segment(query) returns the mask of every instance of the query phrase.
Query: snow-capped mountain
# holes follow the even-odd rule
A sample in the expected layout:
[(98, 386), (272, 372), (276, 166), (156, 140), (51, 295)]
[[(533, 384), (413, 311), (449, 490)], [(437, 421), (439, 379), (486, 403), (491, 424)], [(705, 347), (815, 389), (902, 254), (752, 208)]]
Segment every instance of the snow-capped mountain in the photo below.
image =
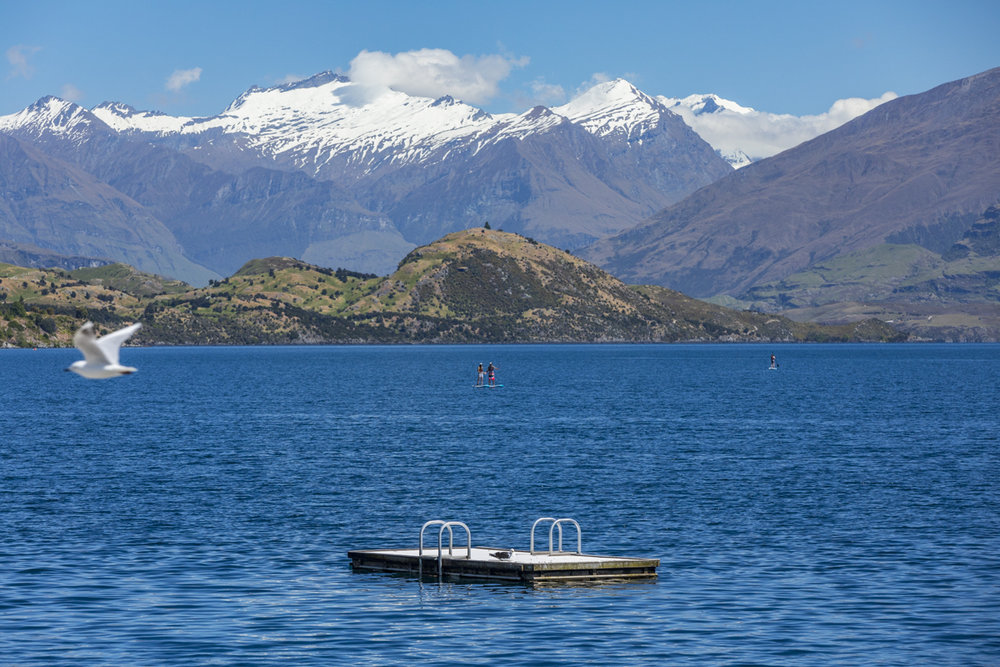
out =
[[(146, 207), (170, 228), (193, 260), (223, 275), (266, 248), (275, 248), (283, 227), (297, 240), (282, 251), (318, 263), (380, 273), (391, 270), (409, 247), (433, 240), (447, 232), (484, 223), (525, 234), (570, 249), (636, 225), (650, 215), (732, 170), (716, 152), (663, 103), (621, 79), (601, 84), (570, 103), (556, 108), (537, 107), (520, 114), (492, 114), (449, 97), (433, 99), (359, 85), (329, 71), (296, 83), (268, 88), (251, 87), (218, 115), (204, 118), (176, 117), (108, 101), (89, 111), (69, 102), (47, 97), (19, 113), (0, 118), (0, 131), (81, 168)], [(220, 229), (251, 239), (249, 243), (226, 241)], [(315, 224), (331, 206), (337, 213), (329, 224)], [(286, 172), (298, 172), (300, 179), (280, 176)]]
[(158, 134), (178, 133), (182, 131), (185, 125), (190, 123), (195, 119), (187, 117), (176, 117), (154, 111), (138, 111), (126, 104), (115, 102), (105, 102), (92, 109), (93, 114), (119, 133), (125, 134), (146, 132)]
[(896, 97), (895, 93), (888, 92), (879, 97), (871, 99), (852, 98), (837, 100), (823, 113), (799, 116), (760, 111), (712, 94), (701, 94), (680, 98), (656, 98), (678, 115), (736, 169), (755, 161), (775, 155), (837, 128), (858, 116)]
[[(363, 177), (379, 169), (438, 161), (457, 154), (473, 155), (505, 139), (519, 139), (551, 129), (568, 119), (600, 138), (616, 133), (623, 137), (637, 137), (653, 128), (667, 112), (663, 104), (621, 79), (597, 85), (568, 104), (549, 110), (539, 106), (520, 114), (491, 114), (447, 96), (436, 99), (417, 97), (387, 89), (366, 89), (335, 73), (327, 72), (296, 83), (265, 89), (254, 87), (243, 94), (218, 116), (203, 118), (170, 117), (156, 112), (140, 112), (120, 103), (105, 103), (93, 109), (94, 114), (118, 132), (162, 140), (175, 139), (177, 146), (193, 145), (200, 136), (240, 137), (240, 149), (322, 178)], [(200, 159), (211, 162), (213, 157), (201, 155)]]
[(739, 149), (734, 149), (726, 151), (720, 149), (716, 152), (735, 169), (739, 169), (752, 163), (754, 160), (748, 156), (745, 152)]
[[(705, 129), (713, 126), (712, 116), (736, 115), (742, 117), (750, 117), (757, 113), (755, 109), (743, 106), (714, 94), (696, 94), (681, 98), (673, 98), (658, 96), (657, 100), (669, 109), (683, 118), (689, 126), (709, 141), (704, 134), (715, 139), (715, 134)], [(762, 156), (751, 158), (740, 145), (740, 139), (736, 138), (735, 142), (723, 141), (710, 141), (720, 156), (736, 169), (746, 166)]]
[[(582, 249), (581, 255), (631, 282), (662, 284), (702, 298), (719, 294), (756, 299), (751, 288), (762, 285), (772, 305), (788, 303), (781, 281), (800, 272), (798, 304), (809, 308), (825, 302), (809, 300), (855, 295), (862, 300), (941, 302), (946, 298), (996, 303), (997, 234), (975, 226), (986, 210), (997, 204), (1000, 191), (1000, 132), (1000, 67), (916, 94), (875, 104), (870, 110), (832, 130), (725, 177), (657, 214), (646, 224)], [(992, 239), (977, 250), (976, 266), (989, 267), (995, 277), (971, 277), (971, 269), (953, 270), (962, 278), (941, 277), (941, 266), (965, 255), (970, 238)], [(885, 259), (904, 246), (920, 252), (898, 260), (899, 280), (886, 280)], [(802, 275), (824, 275), (824, 286)], [(828, 268), (842, 259), (841, 271)]]
[(678, 110), (682, 108), (687, 109), (696, 116), (727, 111), (743, 115), (755, 113), (755, 109), (743, 106), (731, 100), (726, 99), (714, 94), (696, 94), (681, 98), (672, 98), (657, 96), (659, 101), (669, 108)]
[(665, 109), (664, 105), (653, 98), (643, 93), (623, 79), (618, 79), (596, 85), (567, 104), (554, 108), (554, 112), (570, 119), (598, 137), (619, 134), (626, 137), (638, 136), (654, 127), (664, 115)]
[(82, 107), (53, 96), (48, 96), (43, 98), (21, 111), (7, 116), (0, 116), (0, 132), (15, 134), (23, 140), (41, 140), (54, 135), (66, 140), (81, 139), (95, 132), (107, 132), (111, 130), (93, 114)]
[(236, 99), (221, 115), (205, 118), (174, 118), (147, 112), (137, 112), (124, 105), (104, 104), (93, 112), (115, 130), (154, 139), (177, 139), (177, 145), (198, 144), (199, 137), (239, 137), (241, 149), (286, 167), (294, 167), (319, 178), (360, 177), (387, 166), (398, 167), (441, 159), (447, 152), (481, 150), (485, 145), (510, 137), (524, 136), (552, 124), (552, 120), (540, 123), (533, 112), (495, 116), (447, 96), (437, 99), (416, 97), (388, 89), (370, 89), (354, 84), (342, 76), (327, 72), (293, 84), (264, 89), (255, 86)]

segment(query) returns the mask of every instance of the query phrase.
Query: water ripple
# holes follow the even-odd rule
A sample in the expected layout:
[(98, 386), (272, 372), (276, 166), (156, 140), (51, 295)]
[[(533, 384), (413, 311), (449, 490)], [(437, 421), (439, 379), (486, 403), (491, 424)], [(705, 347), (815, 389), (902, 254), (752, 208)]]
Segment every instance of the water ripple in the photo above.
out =
[[(141, 372), (119, 381), (89, 384), (56, 371), (66, 365), (70, 351), (4, 351), (0, 414), (0, 651), (11, 664), (432, 664), (950, 664), (1000, 662), (1000, 418), (1000, 346), (773, 346), (783, 362), (779, 374), (763, 370), (772, 348), (737, 346), (580, 346), (142, 349), (129, 351)], [(531, 588), (495, 583), (419, 582), (409, 577), (351, 572), (344, 556), (351, 548), (411, 545), (422, 520), (443, 517), (467, 521), (476, 543), (525, 548), (532, 520), (555, 514), (580, 520), (585, 550), (662, 558), (656, 582)], [(471, 392), (469, 370), (488, 357), (499, 361), (505, 389)], [(209, 371), (202, 377), (186, 372), (191, 363)]]

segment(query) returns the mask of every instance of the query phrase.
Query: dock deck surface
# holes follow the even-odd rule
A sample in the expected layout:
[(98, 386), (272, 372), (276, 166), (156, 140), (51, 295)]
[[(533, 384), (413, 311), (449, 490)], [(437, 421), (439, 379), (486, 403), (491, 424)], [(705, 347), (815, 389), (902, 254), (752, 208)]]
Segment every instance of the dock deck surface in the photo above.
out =
[[(467, 547), (454, 548), (453, 554), (443, 553), (441, 560), (441, 572), (445, 576), (507, 580), (527, 583), (565, 581), (647, 578), (655, 578), (659, 559), (608, 556), (565, 552), (546, 552), (476, 547), (471, 547), (471, 557), (467, 557)], [(437, 549), (424, 549), (421, 557), (417, 548), (398, 549), (355, 550), (347, 552), (354, 569), (409, 573), (437, 577), (439, 565)], [(498, 558), (493, 554), (508, 553), (508, 558)]]

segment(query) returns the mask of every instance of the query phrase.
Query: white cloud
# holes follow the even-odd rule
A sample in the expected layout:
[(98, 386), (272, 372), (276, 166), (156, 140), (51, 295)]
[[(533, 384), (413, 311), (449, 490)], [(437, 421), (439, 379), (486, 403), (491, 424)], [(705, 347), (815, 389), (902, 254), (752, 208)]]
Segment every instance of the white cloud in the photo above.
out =
[(576, 91), (575, 97), (585, 94), (595, 86), (612, 81), (614, 77), (602, 72), (597, 72), (592, 75), (590, 79), (580, 84)]
[(560, 104), (566, 101), (566, 93), (564, 89), (561, 85), (548, 83), (540, 78), (535, 80), (530, 84), (532, 93), (532, 97), (536, 104), (542, 104), (548, 106)]
[(854, 98), (848, 98), (839, 100), (834, 103), (826, 114), (815, 117), (830, 122), (835, 123), (835, 127), (869, 111), (883, 103), (896, 98), (897, 94), (893, 92), (886, 92), (881, 97), (872, 99)]
[(84, 97), (83, 92), (78, 88), (72, 84), (67, 83), (62, 86), (60, 97), (65, 100), (77, 103), (81, 102)]
[(202, 72), (202, 68), (197, 67), (185, 70), (175, 70), (168, 78), (166, 84), (166, 90), (173, 92), (179, 92), (186, 86), (199, 80)]
[(421, 49), (394, 54), (362, 50), (351, 62), (348, 75), (352, 82), (364, 88), (388, 88), (409, 94), (434, 98), (449, 95), (473, 104), (485, 104), (498, 94), (500, 82), (506, 78), (514, 68), (526, 66), (528, 58), (515, 58), (503, 55), (459, 56), (445, 49)]
[(20, 76), (26, 79), (30, 79), (34, 73), (34, 67), (30, 64), (29, 59), (36, 53), (41, 50), (42, 47), (21, 45), (16, 45), (9, 48), (6, 52), (7, 61), (11, 65), (7, 78), (8, 79)]
[[(897, 97), (894, 92), (887, 92), (880, 97), (872, 99), (852, 98), (838, 100), (823, 114), (800, 116), (777, 114), (752, 110), (741, 112), (726, 110), (696, 115), (685, 105), (670, 106), (671, 110), (678, 114), (704, 139), (717, 150), (725, 154), (742, 151), (754, 160), (771, 156), (836, 128), (881, 104)], [(660, 99), (669, 105), (677, 100)]]
[(518, 110), (529, 109), (539, 105), (549, 107), (561, 105), (566, 102), (568, 96), (562, 85), (549, 83), (542, 77), (538, 77), (527, 85), (526, 89), (518, 90), (511, 96), (511, 100)]

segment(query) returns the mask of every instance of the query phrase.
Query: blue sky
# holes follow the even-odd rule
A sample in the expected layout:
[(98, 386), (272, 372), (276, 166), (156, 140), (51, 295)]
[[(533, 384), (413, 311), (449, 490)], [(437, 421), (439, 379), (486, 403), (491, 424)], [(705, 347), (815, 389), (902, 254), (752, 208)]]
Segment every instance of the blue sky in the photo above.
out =
[(5, 56), (0, 77), (0, 115), (13, 113), (50, 93), (90, 107), (108, 99), (176, 115), (215, 115), (251, 85), (267, 86), (330, 69), (408, 82), (431, 94), (447, 92), (493, 112), (522, 111), (537, 103), (559, 105), (592, 81), (622, 76), (649, 94), (677, 97), (710, 92), (766, 112), (800, 115), (823, 113), (839, 98), (876, 98), (888, 91), (908, 95), (1000, 65), (1000, 5), (992, 0), (796, 2), (749, 2), (694, 0), (683, 2), (590, 1), (556, 2), (397, 1), (305, 2), (203, 0), (196, 2), (0, 0), (0, 50)]

